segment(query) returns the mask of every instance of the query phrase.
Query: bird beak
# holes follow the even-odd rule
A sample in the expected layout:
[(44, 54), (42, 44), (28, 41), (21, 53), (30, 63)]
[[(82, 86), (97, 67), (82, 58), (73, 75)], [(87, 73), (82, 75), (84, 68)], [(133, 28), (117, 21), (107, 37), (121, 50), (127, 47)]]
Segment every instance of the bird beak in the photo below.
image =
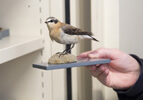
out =
[(46, 24), (49, 22), (45, 21)]

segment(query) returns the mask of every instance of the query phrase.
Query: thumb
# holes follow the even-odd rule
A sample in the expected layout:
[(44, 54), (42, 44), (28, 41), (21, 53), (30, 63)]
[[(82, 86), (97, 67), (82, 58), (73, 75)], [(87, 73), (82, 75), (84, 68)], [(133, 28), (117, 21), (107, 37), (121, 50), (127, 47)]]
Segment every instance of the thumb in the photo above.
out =
[(92, 59), (95, 59), (100, 58), (100, 54), (97, 52), (95, 53), (88, 54), (88, 57)]
[(91, 50), (93, 51), (88, 51), (80, 54), (80, 55), (77, 56), (77, 58), (88, 58), (88, 55), (91, 53), (95, 53), (96, 50)]
[(101, 48), (95, 51), (97, 52), (94, 53), (90, 53), (89, 52), (88, 57), (92, 59), (102, 58), (115, 59), (117, 58), (116, 52), (114, 50), (105, 48)]

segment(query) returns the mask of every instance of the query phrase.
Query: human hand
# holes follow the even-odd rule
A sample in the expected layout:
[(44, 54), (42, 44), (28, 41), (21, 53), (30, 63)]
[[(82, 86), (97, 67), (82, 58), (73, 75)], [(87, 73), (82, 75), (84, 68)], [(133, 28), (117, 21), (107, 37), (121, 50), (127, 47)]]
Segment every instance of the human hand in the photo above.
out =
[(140, 67), (138, 63), (134, 58), (127, 54), (116, 49), (111, 49), (102, 48), (92, 51), (90, 51), (83, 53), (78, 56), (79, 60), (81, 58), (98, 59), (96, 58), (103, 59), (109, 59), (112, 61), (108, 64), (97, 65), (89, 66), (88, 68), (93, 76), (95, 77), (101, 82), (105, 85), (109, 87), (111, 87), (115, 89), (126, 89), (134, 85), (138, 78), (139, 78), (140, 72)]

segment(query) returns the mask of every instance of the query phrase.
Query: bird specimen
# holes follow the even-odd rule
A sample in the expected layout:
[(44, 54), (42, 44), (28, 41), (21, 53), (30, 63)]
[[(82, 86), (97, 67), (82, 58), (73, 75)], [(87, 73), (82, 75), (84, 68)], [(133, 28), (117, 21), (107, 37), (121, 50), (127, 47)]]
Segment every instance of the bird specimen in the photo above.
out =
[(68, 54), (72, 48), (73, 48), (75, 44), (79, 42), (80, 39), (88, 39), (96, 41), (98, 41), (98, 40), (94, 38), (93, 34), (91, 32), (87, 32), (73, 26), (68, 24), (63, 23), (54, 17), (51, 17), (47, 18), (45, 22), (47, 25), (49, 32), (50, 37), (52, 41), (54, 40), (59, 43), (62, 44), (69, 44), (71, 45), (70, 49), (67, 50), (66, 48), (63, 52), (59, 52), (60, 55)]

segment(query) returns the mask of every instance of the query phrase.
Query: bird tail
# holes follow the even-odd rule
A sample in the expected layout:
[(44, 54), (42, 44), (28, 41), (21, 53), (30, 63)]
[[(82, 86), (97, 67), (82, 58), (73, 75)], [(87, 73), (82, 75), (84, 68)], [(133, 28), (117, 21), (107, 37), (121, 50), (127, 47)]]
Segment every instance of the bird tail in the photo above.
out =
[(80, 38), (83, 39), (84, 39), (84, 38), (93, 40), (99, 42), (95, 37), (94, 39), (94, 36), (85, 35), (81, 35)]
[(99, 42), (99, 40), (98, 40), (92, 36), (91, 35), (92, 40)]
[(92, 40), (99, 42), (99, 40), (95, 39), (92, 35)]

